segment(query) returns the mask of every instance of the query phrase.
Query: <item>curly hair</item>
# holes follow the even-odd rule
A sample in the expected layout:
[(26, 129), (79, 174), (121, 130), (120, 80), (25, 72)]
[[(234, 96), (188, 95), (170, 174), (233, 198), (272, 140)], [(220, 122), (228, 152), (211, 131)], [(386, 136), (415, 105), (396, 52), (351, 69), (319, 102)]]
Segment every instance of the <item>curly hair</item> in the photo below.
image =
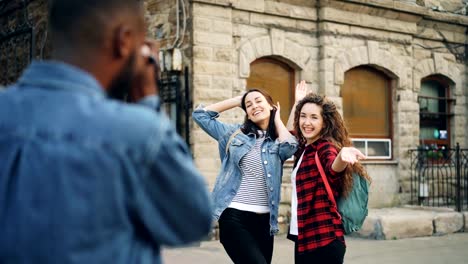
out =
[[(339, 152), (344, 147), (349, 147), (353, 146), (343, 119), (337, 109), (335, 104), (326, 98), (314, 93), (310, 93), (297, 103), (294, 115), (294, 129), (301, 148), (305, 148), (306, 140), (301, 131), (299, 123), (300, 113), (304, 105), (310, 103), (315, 104), (321, 108), (321, 113), (323, 120), (323, 127), (320, 133), (320, 138), (328, 141), (334, 144)], [(345, 176), (341, 193), (345, 198), (352, 189), (353, 181), (352, 173), (356, 173), (371, 183), (371, 180), (362, 164), (356, 162), (354, 165), (345, 167)]]

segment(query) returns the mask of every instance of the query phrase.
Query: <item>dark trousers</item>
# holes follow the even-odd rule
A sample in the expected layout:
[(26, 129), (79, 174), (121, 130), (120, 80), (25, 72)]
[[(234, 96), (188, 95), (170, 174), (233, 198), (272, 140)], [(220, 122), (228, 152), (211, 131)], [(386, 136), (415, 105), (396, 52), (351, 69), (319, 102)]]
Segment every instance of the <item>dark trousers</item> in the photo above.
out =
[(236, 264), (270, 264), (272, 259), (274, 237), (270, 235), (270, 231), (269, 214), (260, 214), (238, 210), (231, 208), (226, 208), (220, 217), (219, 221), (220, 241), (231, 259)]
[(342, 264), (343, 262), (346, 249), (344, 243), (338, 240), (334, 240), (334, 241), (327, 245), (323, 247), (318, 248), (314, 250), (301, 253), (298, 252), (298, 245), (296, 241), (295, 246), (295, 264), (312, 264), (316, 263), (318, 264), (322, 263), (331, 264)]

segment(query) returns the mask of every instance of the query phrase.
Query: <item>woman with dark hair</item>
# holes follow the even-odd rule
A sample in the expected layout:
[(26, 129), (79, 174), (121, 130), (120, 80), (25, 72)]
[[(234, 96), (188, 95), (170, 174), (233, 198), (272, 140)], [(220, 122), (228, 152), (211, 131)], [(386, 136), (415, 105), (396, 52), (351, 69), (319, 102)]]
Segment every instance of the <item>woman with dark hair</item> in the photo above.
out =
[(291, 220), (288, 238), (295, 240), (295, 263), (326, 263), (330, 264), (343, 263), (344, 256), (346, 249), (344, 237), (344, 231), (341, 218), (333, 203), (329, 198), (324, 182), (319, 172), (316, 160), (316, 154), (323, 169), (336, 201), (340, 196), (346, 196), (351, 190), (353, 182), (352, 174), (354, 171), (369, 181), (371, 181), (362, 165), (358, 161), (366, 158), (359, 150), (353, 147), (343, 120), (335, 105), (324, 97), (311, 93), (306, 95), (306, 85), (303, 81), (296, 86), (296, 102), (292, 110), (288, 125), (294, 132), (299, 143), (299, 148), (295, 155), (295, 164), (291, 178), (293, 188), (291, 200)]
[[(297, 147), (297, 142), (295, 138), (286, 128), (280, 118), (280, 109), (279, 104), (275, 106), (270, 95), (260, 89), (251, 89), (243, 95), (232, 98), (204, 107), (198, 107), (193, 113), (193, 119), (200, 127), (218, 142), (219, 152), (222, 163), (212, 194), (214, 208), (213, 217), (219, 221), (220, 241), (234, 263), (243, 264), (262, 264), (271, 263), (273, 247), (273, 235), (278, 232), (278, 211), (280, 200), (280, 188), (284, 161), (293, 155)], [(246, 112), (244, 124), (226, 124), (217, 120), (220, 113), (239, 106)]]

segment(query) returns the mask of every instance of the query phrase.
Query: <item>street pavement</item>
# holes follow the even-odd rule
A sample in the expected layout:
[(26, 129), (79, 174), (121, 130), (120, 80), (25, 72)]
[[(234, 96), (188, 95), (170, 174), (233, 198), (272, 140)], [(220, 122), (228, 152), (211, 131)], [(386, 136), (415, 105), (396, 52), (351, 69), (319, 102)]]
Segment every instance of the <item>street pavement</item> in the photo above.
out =
[[(468, 233), (455, 233), (442, 236), (434, 236), (393, 240), (378, 240), (364, 239), (349, 237), (346, 238), (347, 250), (345, 257), (345, 264), (376, 264), (407, 264), (468, 264)], [(163, 249), (163, 264), (225, 264), (232, 263), (228, 257), (219, 241), (209, 241), (188, 247), (180, 248)], [(293, 243), (285, 238), (285, 235), (275, 237), (275, 245), (273, 259), (273, 264), (289, 264), (294, 263), (293, 256)]]

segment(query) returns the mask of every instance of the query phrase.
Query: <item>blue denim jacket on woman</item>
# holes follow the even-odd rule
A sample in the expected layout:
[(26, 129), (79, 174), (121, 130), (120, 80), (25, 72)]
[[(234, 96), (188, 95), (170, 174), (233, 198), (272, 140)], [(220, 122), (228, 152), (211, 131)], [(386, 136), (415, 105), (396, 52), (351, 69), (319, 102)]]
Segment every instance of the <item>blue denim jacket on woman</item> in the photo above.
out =
[[(213, 216), (217, 221), (221, 214), (230, 204), (240, 187), (242, 174), (239, 165), (240, 161), (251, 149), (255, 145), (256, 139), (255, 135), (251, 133), (247, 135), (243, 133), (239, 133), (231, 140), (228, 154), (226, 154), (226, 145), (230, 137), (242, 125), (236, 124), (231, 125), (223, 123), (217, 120), (219, 113), (213, 111), (205, 110), (200, 106), (193, 113), (193, 119), (200, 127), (218, 142), (219, 154), (222, 162), (221, 169), (216, 181), (212, 194), (214, 209)], [(278, 232), (278, 211), (281, 193), (281, 187), (283, 167), (283, 163), (295, 153), (298, 144), (294, 136), (290, 136), (287, 140), (280, 142), (267, 137), (262, 145), (261, 157), (266, 177), (266, 181), (270, 211), (270, 234), (273, 235)]]

